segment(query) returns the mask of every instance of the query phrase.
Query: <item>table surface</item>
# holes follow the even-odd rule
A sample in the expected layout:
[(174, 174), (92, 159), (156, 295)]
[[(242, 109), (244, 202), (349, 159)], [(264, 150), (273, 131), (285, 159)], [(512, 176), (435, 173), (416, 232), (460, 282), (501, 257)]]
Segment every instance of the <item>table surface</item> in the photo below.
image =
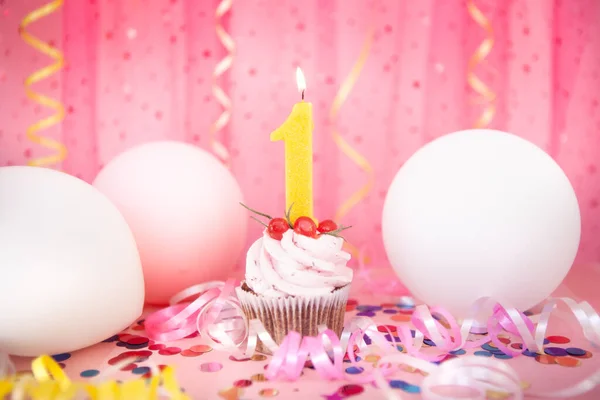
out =
[[(295, 382), (266, 381), (263, 374), (269, 358), (260, 354), (247, 360), (235, 360), (228, 352), (213, 350), (204, 344), (201, 337), (188, 338), (172, 343), (156, 343), (147, 340), (141, 324), (135, 323), (123, 333), (97, 345), (76, 352), (54, 355), (55, 359), (62, 364), (65, 371), (72, 379), (84, 381), (91, 379), (110, 366), (109, 364), (134, 353), (149, 358), (145, 361), (131, 365), (116, 374), (115, 378), (125, 380), (149, 373), (148, 363), (175, 366), (179, 383), (193, 399), (260, 399), (268, 397), (283, 399), (318, 399), (323, 398), (384, 399), (383, 393), (372, 385), (359, 385), (346, 381), (324, 381), (312, 368), (305, 368), (302, 377)], [(569, 343), (548, 343), (547, 347), (580, 348), (588, 351), (588, 358), (579, 358), (571, 356), (556, 357), (553, 364), (545, 364), (533, 357), (523, 356), (502, 360), (516, 369), (527, 388), (525, 392), (557, 390), (576, 383), (600, 368), (600, 356), (588, 341), (584, 339), (580, 328), (572, 317), (565, 312), (551, 319), (548, 335), (562, 336), (555, 340)], [(352, 293), (347, 312), (347, 319), (364, 312), (380, 325), (409, 324), (410, 310), (397, 306), (398, 297), (386, 295), (376, 297), (365, 291), (365, 287), (357, 287)], [(395, 392), (403, 399), (418, 399), (423, 374), (409, 370), (396, 373), (390, 380)], [(29, 369), (31, 358), (13, 358), (18, 370), (23, 371)], [(576, 399), (600, 399), (600, 387)], [(362, 354), (361, 362), (368, 366), (376, 362), (376, 355)], [(499, 357), (484, 349), (479, 348), (465, 352), (486, 356)], [(509, 397), (501, 393), (490, 393), (488, 398), (500, 399)], [(351, 367), (346, 373), (361, 373)], [(563, 287), (563, 294), (572, 294), (569, 289)], [(511, 343), (520, 343), (517, 339), (511, 338)]]

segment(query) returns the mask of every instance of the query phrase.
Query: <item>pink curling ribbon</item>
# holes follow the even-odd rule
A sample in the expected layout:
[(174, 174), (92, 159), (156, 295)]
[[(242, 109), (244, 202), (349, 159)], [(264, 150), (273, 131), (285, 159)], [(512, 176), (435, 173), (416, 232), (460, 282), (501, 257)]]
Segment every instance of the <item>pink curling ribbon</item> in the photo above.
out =
[[(397, 342), (389, 341), (370, 318), (356, 316), (347, 324), (340, 338), (325, 326), (320, 326), (317, 337), (302, 337), (298, 332), (290, 332), (278, 346), (259, 320), (246, 320), (237, 298), (233, 294), (234, 280), (224, 282), (213, 282), (194, 286), (174, 296), (169, 307), (149, 315), (144, 323), (149, 337), (160, 341), (170, 341), (183, 338), (196, 331), (217, 348), (239, 351), (246, 357), (253, 356), (259, 338), (273, 355), (264, 374), (269, 379), (298, 380), (307, 361), (311, 361), (318, 375), (327, 380), (343, 379), (359, 383), (376, 383), (389, 400), (398, 399), (397, 393), (390, 390), (385, 379), (396, 371), (401, 363), (416, 368), (427, 374), (422, 384), (423, 398), (433, 400), (453, 399), (452, 395), (439, 389), (459, 386), (468, 387), (478, 394), (471, 398), (484, 399), (488, 390), (501, 391), (512, 394), (516, 400), (524, 397), (517, 373), (505, 363), (499, 360), (470, 356), (448, 360), (438, 365), (431, 362), (444, 360), (449, 352), (463, 348), (474, 348), (491, 340), (505, 354), (518, 355), (525, 349), (541, 353), (550, 315), (559, 303), (565, 304), (578, 320), (587, 339), (595, 346), (600, 345), (600, 316), (587, 302), (578, 303), (568, 298), (550, 299), (542, 310), (537, 325), (516, 309), (498, 304), (491, 298), (481, 298), (474, 303), (468, 317), (460, 325), (446, 309), (439, 307), (417, 306), (411, 320), (415, 328), (414, 334), (407, 325), (393, 326), (406, 353), (398, 351)], [(527, 393), (540, 397), (568, 398), (587, 392), (600, 384), (600, 371), (577, 384), (563, 390), (550, 393)], [(356, 353), (365, 351), (372, 345), (383, 355), (377, 366), (366, 370), (361, 375), (348, 375), (343, 371), (349, 366), (367, 368), (357, 362)], [(477, 315), (488, 308), (493, 311), (487, 322), (489, 336), (472, 340), (470, 332)], [(524, 349), (517, 351), (507, 348), (498, 337), (504, 330), (522, 338)], [(436, 345), (426, 350), (423, 346), (426, 337)], [(386, 326), (384, 330), (393, 341), (392, 329)], [(350, 363), (343, 363), (345, 355)]]

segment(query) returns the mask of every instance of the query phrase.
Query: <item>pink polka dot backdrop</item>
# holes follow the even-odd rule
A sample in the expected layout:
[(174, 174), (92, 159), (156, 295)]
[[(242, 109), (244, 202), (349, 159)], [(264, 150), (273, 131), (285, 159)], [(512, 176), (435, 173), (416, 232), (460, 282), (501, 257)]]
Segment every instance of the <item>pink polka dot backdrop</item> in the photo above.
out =
[[(217, 135), (232, 156), (232, 170), (241, 185), (248, 204), (273, 214), (284, 209), (283, 145), (269, 142), (269, 133), (283, 122), (299, 97), (294, 79), (295, 67), (302, 67), (308, 83), (307, 98), (314, 105), (315, 197), (317, 218), (331, 218), (342, 202), (367, 182), (367, 175), (339, 150), (332, 138), (332, 124), (328, 117), (335, 95), (357, 59), (370, 26), (375, 27), (374, 42), (361, 75), (339, 113), (339, 133), (373, 164), (376, 186), (341, 221), (355, 226), (346, 237), (358, 247), (368, 245), (372, 251), (374, 265), (386, 265), (381, 236), (381, 212), (386, 190), (399, 167), (422, 145), (446, 133), (472, 127), (483, 110), (481, 100), (467, 83), (467, 61), (485, 37), (485, 31), (472, 20), (463, 0), (394, 1), (238, 0), (223, 21), (236, 46), (232, 68), (218, 81), (232, 100), (232, 119)], [(159, 139), (183, 140), (210, 150), (209, 128), (221, 112), (212, 92), (212, 73), (226, 53), (215, 32), (216, 0), (66, 0), (61, 10), (28, 28), (33, 34), (62, 50), (68, 63), (64, 71), (35, 86), (40, 92), (62, 100), (68, 113), (62, 124), (43, 133), (66, 144), (70, 153), (61, 168), (90, 182), (111, 157), (137, 144)], [(541, 146), (560, 163), (576, 188), (583, 215), (583, 234), (578, 263), (600, 260), (599, 209), (600, 112), (600, 4), (597, 0), (499, 1), (483, 0), (475, 2), (494, 27), (494, 44), (489, 56), (475, 71), (497, 96), (496, 113), (490, 127), (515, 133)], [(41, 0), (0, 0), (0, 165), (22, 165), (47, 152), (26, 140), (25, 129), (50, 113), (25, 97), (23, 79), (50, 61), (22, 42), (17, 25), (26, 14), (45, 2)], [(250, 223), (250, 240), (257, 237), (260, 227)]]

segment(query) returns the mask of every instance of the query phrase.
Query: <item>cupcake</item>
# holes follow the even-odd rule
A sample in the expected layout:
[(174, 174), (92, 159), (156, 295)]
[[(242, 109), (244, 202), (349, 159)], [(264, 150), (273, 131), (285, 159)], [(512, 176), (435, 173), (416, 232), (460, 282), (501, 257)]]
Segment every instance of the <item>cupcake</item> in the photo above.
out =
[[(255, 319), (260, 320), (275, 342), (280, 344), (289, 331), (296, 331), (305, 336), (317, 336), (319, 325), (325, 325), (340, 336), (343, 326), (345, 309), (353, 275), (352, 269), (347, 266), (351, 255), (341, 249), (345, 240), (338, 234), (348, 227), (339, 227), (331, 220), (322, 221), (318, 226), (308, 217), (299, 217), (292, 226), (289, 220), (289, 211), (285, 218), (275, 218), (249, 209), (258, 215), (268, 219), (263, 235), (250, 248), (247, 254), (245, 279), (236, 290), (242, 308), (248, 320)], [(268, 352), (259, 341), (258, 351)]]

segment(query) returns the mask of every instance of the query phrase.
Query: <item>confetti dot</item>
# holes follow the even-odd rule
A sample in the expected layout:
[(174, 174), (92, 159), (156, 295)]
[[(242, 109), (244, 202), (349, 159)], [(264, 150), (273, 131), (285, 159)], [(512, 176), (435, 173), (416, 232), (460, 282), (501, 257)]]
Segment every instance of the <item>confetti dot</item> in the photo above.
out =
[(491, 343), (486, 343), (481, 346), (481, 348), (490, 352), (494, 353), (498, 353), (503, 354), (503, 352), (496, 347), (496, 346)]
[(391, 387), (396, 389), (400, 389), (409, 393), (420, 393), (420, 387), (401, 380), (392, 380), (391, 379), (390, 384)]
[(149, 339), (145, 337), (139, 336), (133, 336), (124, 341), (128, 344), (135, 345), (147, 344), (149, 343)]
[(365, 370), (361, 367), (349, 367), (344, 371), (349, 374), (359, 374), (363, 372)]
[(466, 354), (466, 351), (463, 349), (458, 349), (460, 350), (451, 351), (450, 354), (455, 355), (462, 355)]
[(265, 397), (274, 397), (278, 395), (279, 393), (280, 392), (276, 389), (272, 388), (268, 388), (266, 389), (262, 389), (259, 393), (260, 396)]
[(235, 400), (239, 399), (239, 395), (240, 397), (243, 389), (236, 387), (232, 387), (219, 391), (218, 394), (221, 398), (228, 400)]
[(402, 314), (396, 314), (391, 317), (391, 320), (398, 322), (409, 322), (411, 318), (411, 316), (410, 315)]
[(512, 359), (513, 357), (511, 355), (503, 354), (494, 354), (494, 357), (498, 359)]
[(131, 363), (121, 367), (120, 371), (131, 371), (139, 366), (136, 365), (138, 364), (132, 363)]
[(553, 356), (562, 357), (567, 356), (568, 352), (563, 348), (557, 347), (546, 347), (544, 350), (545, 354)]
[(557, 358), (556, 359), (556, 363), (562, 366), (567, 367), (577, 367), (581, 366), (581, 360), (573, 357), (559, 357)]
[(586, 350), (578, 348), (572, 347), (568, 348), (567, 347), (566, 351), (569, 355), (576, 356), (582, 356), (586, 354)]
[(384, 312), (382, 313), (391, 314), (397, 314), (398, 312), (397, 310), (393, 309), (387, 309), (382, 311)]
[(400, 369), (404, 371), (405, 372), (411, 373), (415, 373), (419, 371), (417, 368), (407, 365), (400, 365)]
[(166, 348), (159, 350), (159, 354), (162, 355), (169, 356), (179, 354), (181, 351), (181, 349), (177, 347), (166, 347)]
[(60, 362), (68, 360), (70, 357), (71, 359), (71, 354), (69, 353), (62, 353), (60, 354), (52, 355), (52, 357), (56, 362)]
[(588, 359), (592, 357), (594, 355), (591, 352), (587, 351), (586, 351), (584, 355), (578, 356), (574, 356), (580, 359)]
[(510, 346), (511, 348), (516, 349), (522, 349), (522, 344), (520, 343), (512, 343)]
[(185, 357), (197, 357), (202, 355), (204, 353), (198, 353), (193, 351), (189, 349), (185, 349), (187, 350), (183, 350), (180, 354)]
[(348, 384), (350, 385), (345, 385), (339, 388), (337, 392), (339, 394), (342, 396), (347, 397), (357, 395), (363, 392), (364, 391), (364, 387), (360, 385), (352, 384)]
[(390, 325), (381, 325), (377, 327), (378, 331), (383, 333), (396, 332), (397, 330), (398, 329), (394, 326)]
[(550, 342), (548, 343), (559, 344), (566, 344), (570, 342), (570, 338), (569, 340), (567, 337), (555, 335), (553, 336), (548, 336), (546, 339)]
[(547, 365), (555, 364), (556, 362), (556, 358), (552, 356), (548, 355), (537, 355), (535, 358), (537, 362)]
[(247, 387), (252, 385), (252, 381), (251, 380), (243, 379), (244, 380), (239, 380), (235, 381), (233, 385), (236, 387), (242, 388)]
[(223, 364), (216, 362), (208, 362), (210, 363), (205, 363), (200, 365), (200, 371), (205, 372), (215, 372), (219, 371), (223, 368)]
[(229, 356), (229, 360), (236, 362), (244, 362), (252, 360), (249, 358), (239, 358), (239, 359), (234, 356), (230, 355), (232, 356)]
[(429, 346), (436, 346), (435, 342), (431, 341), (433, 340), (428, 339), (424, 339), (423, 342), (425, 344)]
[(493, 353), (492, 353), (488, 351), (476, 351), (473, 353), (475, 356), (492, 357)]
[(253, 361), (263, 361), (267, 359), (268, 358), (264, 355), (260, 354), (256, 354), (251, 357), (252, 362)]
[(357, 310), (362, 311), (378, 311), (382, 309), (382, 307), (381, 306), (367, 305), (358, 305), (356, 308)]
[(133, 373), (138, 375), (142, 375), (150, 372), (151, 371), (149, 367), (145, 367), (145, 366), (143, 367), (138, 367), (133, 369), (132, 372)]
[(163, 344), (153, 344), (148, 347), (150, 351), (151, 350), (155, 350), (153, 351), (164, 349), (166, 346)]
[(363, 359), (367, 362), (369, 362), (371, 363), (379, 361), (380, 358), (382, 358), (378, 355), (376, 355), (370, 354), (372, 355), (368, 355)]
[(357, 316), (374, 317), (376, 315), (375, 312), (369, 311), (363, 311), (365, 312), (360, 312), (356, 314)]
[(266, 381), (266, 377), (261, 373), (253, 375), (252, 375), (250, 379), (253, 381), (257, 382), (261, 382)]
[(80, 377), (89, 378), (99, 375), (100, 371), (95, 369), (88, 369), (90, 370), (85, 370), (80, 373)]
[(213, 350), (211, 346), (207, 345), (194, 345), (196, 346), (192, 346), (189, 350), (196, 353), (205, 353), (209, 352)]

